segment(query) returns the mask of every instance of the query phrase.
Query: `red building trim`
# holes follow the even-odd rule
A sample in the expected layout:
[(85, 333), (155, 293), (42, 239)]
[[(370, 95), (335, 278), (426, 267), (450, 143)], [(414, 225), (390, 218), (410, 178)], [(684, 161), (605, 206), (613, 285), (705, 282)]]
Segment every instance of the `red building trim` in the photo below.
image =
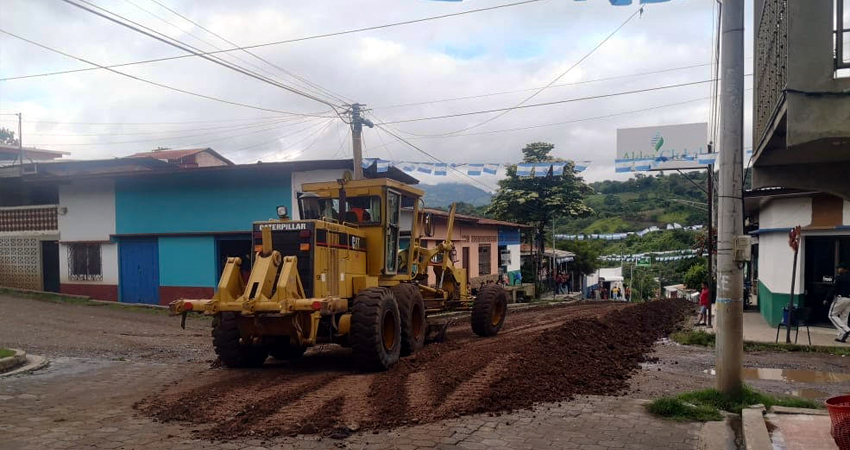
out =
[(79, 295), (84, 295), (97, 300), (118, 301), (118, 285), (102, 284), (77, 284), (61, 283), (60, 288), (60, 292), (64, 294)]
[(160, 296), (159, 305), (167, 305), (171, 302), (178, 299), (211, 299), (214, 293), (214, 288), (204, 287), (163, 286), (160, 286), (159, 291)]

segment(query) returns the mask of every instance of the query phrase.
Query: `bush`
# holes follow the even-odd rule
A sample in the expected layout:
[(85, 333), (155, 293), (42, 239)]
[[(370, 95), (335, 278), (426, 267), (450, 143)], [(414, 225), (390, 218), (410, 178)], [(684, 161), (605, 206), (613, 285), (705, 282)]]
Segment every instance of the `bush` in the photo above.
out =
[(684, 279), (684, 283), (687, 288), (698, 290), (702, 288), (702, 283), (708, 280), (708, 272), (706, 263), (703, 261), (702, 261), (690, 267), (686, 273)]

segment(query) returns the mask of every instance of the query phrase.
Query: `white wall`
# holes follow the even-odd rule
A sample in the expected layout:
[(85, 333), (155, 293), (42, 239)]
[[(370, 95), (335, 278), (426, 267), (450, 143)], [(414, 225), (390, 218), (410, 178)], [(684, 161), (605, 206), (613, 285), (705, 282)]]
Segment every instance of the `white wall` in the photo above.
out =
[[(759, 268), (758, 273), (759, 279), (772, 293), (790, 293), (793, 255), (793, 251), (788, 245), (788, 237), (786, 233), (777, 232), (775, 233), (767, 233), (759, 235)], [(803, 240), (798, 256), (795, 290), (798, 294), (802, 291), (803, 269), (803, 263), (805, 251), (805, 240)]]
[(301, 219), (298, 209), (297, 193), (301, 191), (301, 187), (302, 183), (315, 182), (334, 181), (342, 178), (343, 169), (325, 169), (319, 170), (297, 172), (293, 172), (291, 178), (291, 192), (292, 192), (290, 216), (295, 220)]
[(507, 245), (506, 248), (510, 253), (510, 260), (506, 270), (510, 271), (521, 270), (521, 244), (515, 244), (513, 245)]
[[(59, 260), (60, 270), (60, 283), (87, 284), (118, 284), (118, 244), (108, 242), (111, 234), (115, 234), (115, 205), (114, 184), (110, 179), (78, 182), (59, 186), (59, 208), (67, 208), (66, 213), (58, 216), (60, 236)], [(75, 241), (101, 241), (101, 260), (103, 280), (95, 282), (71, 281), (68, 277), (68, 243)]]
[[(115, 202), (114, 185), (112, 181), (98, 180), (59, 186), (59, 197), (60, 213), (58, 217), (58, 223), (61, 241), (105, 241), (110, 239), (110, 235), (115, 233)], [(67, 212), (63, 215), (61, 211), (67, 207)]]
[(811, 223), (812, 211), (812, 201), (811, 197), (804, 197), (800, 198), (781, 198), (772, 200), (762, 207), (759, 213), (759, 228), (763, 229), (792, 227), (798, 225), (805, 227)]
[(117, 243), (101, 243), (101, 261), (103, 281), (84, 281), (70, 280), (68, 274), (69, 274), (68, 257), (68, 244), (60, 244), (59, 249), (60, 283), (67, 284), (102, 284), (117, 285), (119, 281), (118, 268), (118, 247)]

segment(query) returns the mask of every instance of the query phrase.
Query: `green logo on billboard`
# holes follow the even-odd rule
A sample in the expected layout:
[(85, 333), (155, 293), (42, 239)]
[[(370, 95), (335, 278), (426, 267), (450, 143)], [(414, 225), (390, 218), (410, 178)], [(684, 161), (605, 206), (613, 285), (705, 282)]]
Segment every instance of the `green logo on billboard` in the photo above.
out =
[(656, 132), (656, 133), (652, 139), (651, 138), (651, 143), (655, 151), (656, 152), (660, 151), (664, 143), (664, 140), (660, 133)]

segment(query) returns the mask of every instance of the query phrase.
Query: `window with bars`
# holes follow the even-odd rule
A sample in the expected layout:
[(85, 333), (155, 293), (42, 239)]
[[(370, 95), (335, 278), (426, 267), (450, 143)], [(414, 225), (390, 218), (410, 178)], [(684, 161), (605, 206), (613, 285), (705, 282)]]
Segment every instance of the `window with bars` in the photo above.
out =
[(834, 51), (835, 69), (843, 76), (850, 76), (850, 45), (850, 0), (835, 0)]
[(478, 255), (479, 259), (478, 263), (479, 267), (479, 276), (491, 274), (491, 244), (479, 244), (478, 249)]
[(73, 281), (102, 281), (101, 245), (97, 243), (74, 243), (68, 245), (68, 257), (69, 279)]

